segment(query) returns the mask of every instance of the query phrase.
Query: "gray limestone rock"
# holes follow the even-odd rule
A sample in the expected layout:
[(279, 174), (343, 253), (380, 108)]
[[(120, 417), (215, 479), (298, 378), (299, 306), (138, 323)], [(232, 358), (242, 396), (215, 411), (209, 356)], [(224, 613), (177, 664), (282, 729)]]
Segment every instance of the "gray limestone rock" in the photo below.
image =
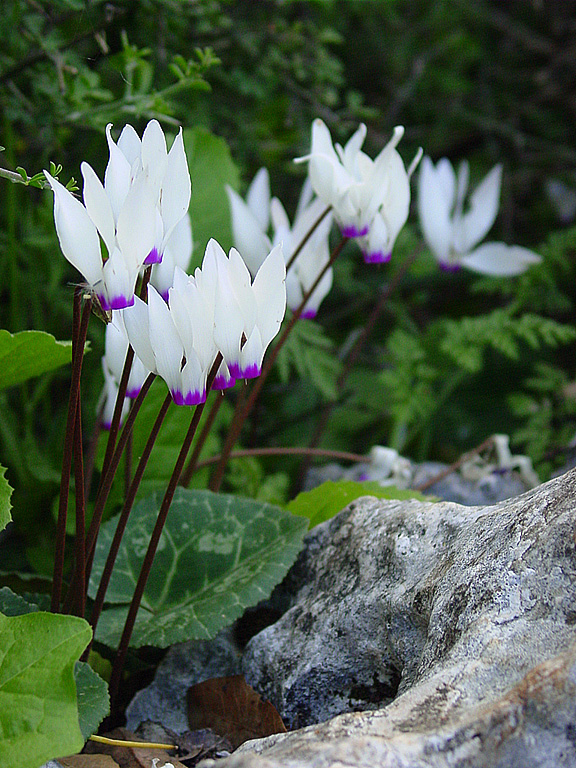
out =
[(249, 743), (217, 765), (221, 768), (353, 768), (488, 767), (576, 766), (576, 469), (520, 497), (489, 507), (464, 507), (450, 502), (432, 503), (362, 499), (310, 533), (304, 550), (284, 585), (292, 592), (290, 608), (278, 622), (253, 637), (246, 649), (242, 667), (249, 683), (276, 705), (289, 728), (311, 726), (294, 732)]
[(171, 646), (158, 668), (153, 682), (136, 694), (127, 709), (127, 729), (135, 731), (140, 723), (148, 720), (156, 721), (178, 733), (188, 730), (188, 722), (186, 708), (186, 695), (189, 687), (210, 678), (240, 674), (240, 654), (233, 641), (229, 631), (218, 634), (212, 641), (202, 640), (176, 644)]

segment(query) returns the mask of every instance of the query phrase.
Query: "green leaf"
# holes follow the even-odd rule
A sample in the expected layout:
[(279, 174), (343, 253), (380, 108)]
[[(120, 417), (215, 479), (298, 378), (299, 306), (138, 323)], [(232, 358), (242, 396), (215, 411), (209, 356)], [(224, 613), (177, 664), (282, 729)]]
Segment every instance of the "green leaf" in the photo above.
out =
[(192, 193), (190, 209), (195, 247), (196, 264), (200, 264), (203, 258), (206, 246), (210, 238), (214, 237), (226, 251), (233, 245), (229, 204), (225, 188), (227, 184), (237, 190), (239, 183), (239, 170), (232, 159), (229, 147), (224, 140), (201, 126), (184, 130), (183, 135), (192, 182)]
[(96, 732), (103, 719), (110, 713), (110, 702), (107, 684), (91, 667), (88, 663), (77, 661), (74, 670), (77, 693), (77, 700), (80, 729), (85, 741)]
[[(269, 596), (273, 588), (284, 576), (298, 554), (307, 526), (305, 521), (269, 504), (230, 495), (214, 494), (209, 491), (177, 488), (144, 594), (132, 640), (133, 646), (152, 645), (164, 647), (177, 642), (197, 638), (210, 638), (241, 615), (246, 608)], [(138, 504), (132, 512), (122, 543), (107, 595), (108, 603), (121, 604), (104, 611), (98, 624), (97, 639), (109, 645), (117, 645), (162, 498), (160, 492)], [(97, 545), (89, 594), (95, 595), (117, 521), (112, 519), (102, 527)]]
[(31, 378), (67, 364), (71, 361), (71, 341), (64, 342), (58, 341), (50, 334), (40, 331), (24, 331), (12, 334), (5, 330), (0, 330), (0, 389), (10, 387), (21, 383)]
[(316, 322), (306, 319), (299, 319), (278, 355), (277, 364), (280, 380), (285, 383), (289, 380), (291, 368), (296, 370), (300, 378), (309, 380), (318, 391), (328, 400), (335, 400), (338, 394), (337, 385), (337, 380), (342, 368), (342, 364), (336, 356), (332, 340), (326, 336), (323, 328)]
[(5, 477), (6, 468), (0, 465), (0, 531), (4, 529), (11, 520), (10, 509), (11, 509), (11, 505), (10, 501), (13, 490)]
[(79, 751), (84, 743), (78, 720), (78, 712), (74, 674), (74, 665), (90, 640), (91, 630), (86, 621), (77, 617), (36, 612), (24, 615), (8, 617), (0, 615), (0, 765), (21, 768), (36, 768), (49, 759)]
[(6, 616), (16, 616), (34, 612), (39, 610), (38, 606), (28, 601), (21, 596), (15, 593), (8, 587), (2, 587), (0, 590), (0, 613)]
[(416, 491), (399, 489), (394, 486), (381, 486), (378, 482), (372, 481), (359, 482), (351, 481), (340, 481), (336, 482), (328, 481), (310, 491), (301, 493), (287, 505), (287, 509), (295, 515), (307, 518), (310, 522), (310, 528), (330, 519), (341, 511), (351, 502), (363, 496), (372, 496), (383, 499), (414, 499), (430, 501), (429, 498)]

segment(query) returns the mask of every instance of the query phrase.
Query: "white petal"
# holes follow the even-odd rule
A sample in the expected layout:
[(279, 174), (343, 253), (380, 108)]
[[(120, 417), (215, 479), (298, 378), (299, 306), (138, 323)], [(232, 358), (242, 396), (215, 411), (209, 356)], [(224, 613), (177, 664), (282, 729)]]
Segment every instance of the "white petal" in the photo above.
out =
[(148, 293), (149, 327), (150, 342), (154, 353), (157, 371), (167, 384), (176, 402), (178, 401), (178, 393), (182, 394), (182, 388), (181, 371), (184, 352), (183, 346), (175, 326), (169, 309), (165, 302), (153, 287), (149, 286)]
[(117, 145), (120, 149), (128, 161), (131, 167), (135, 164), (136, 161), (140, 161), (141, 153), (141, 141), (136, 131), (131, 125), (127, 124), (123, 129), (119, 137)]
[(117, 241), (123, 255), (129, 260), (141, 266), (154, 246), (156, 237), (156, 207), (151, 191), (144, 178), (140, 176), (134, 182), (126, 198), (118, 219), (117, 228)]
[(502, 167), (498, 164), (488, 174), (470, 197), (470, 210), (463, 215), (454, 234), (458, 239), (455, 243), (456, 250), (462, 253), (466, 253), (485, 237), (491, 228), (496, 218), (498, 212), (502, 171)]
[(238, 378), (253, 378), (259, 376), (261, 372), (262, 362), (265, 350), (262, 343), (259, 329), (256, 325), (242, 348), (241, 353), (239, 372)]
[(261, 168), (256, 174), (247, 192), (246, 202), (259, 224), (262, 232), (267, 232), (270, 219), (270, 187), (269, 174), (267, 168)]
[(270, 342), (277, 334), (285, 314), (286, 302), (286, 291), (285, 280), (286, 274), (284, 257), (280, 246), (276, 246), (271, 252), (260, 268), (254, 280), (252, 288), (256, 300), (257, 312), (257, 323), (260, 333), (264, 351)]
[(115, 225), (114, 218), (110, 201), (100, 180), (92, 168), (88, 163), (83, 162), (81, 165), (81, 170), (84, 180), (83, 196), (86, 209), (92, 221), (97, 228), (101, 236), (104, 241), (109, 255), (114, 248), (115, 236)]
[(165, 173), (162, 184), (160, 204), (160, 208), (164, 225), (164, 245), (167, 241), (177, 224), (187, 213), (189, 207), (191, 194), (191, 181), (184, 146), (182, 129), (180, 129), (167, 156)]
[[(440, 179), (429, 157), (423, 157), (418, 182), (418, 209), (420, 224), (427, 243), (437, 258), (441, 261), (447, 261), (451, 247), (452, 227), (450, 216), (450, 207), (453, 202), (446, 197), (446, 186)], [(446, 169), (446, 164), (442, 167)]]
[(231, 285), (244, 320), (244, 332), (247, 337), (251, 334), (257, 317), (256, 308), (252, 286), (251, 276), (243, 259), (237, 249), (231, 248), (228, 261), (228, 271)]
[(106, 325), (105, 336), (105, 353), (104, 357), (107, 367), (118, 383), (120, 382), (128, 348), (128, 341), (123, 324), (118, 323), (114, 316), (118, 316), (120, 313), (114, 312), (112, 321)]
[(117, 145), (112, 141), (111, 132), (112, 125), (108, 124), (106, 128), (106, 133), (110, 156), (105, 173), (104, 182), (104, 186), (107, 195), (110, 201), (115, 221), (117, 221), (118, 217), (131, 184), (131, 165)]
[(58, 181), (46, 171), (43, 171), (54, 193), (54, 212), (55, 224), (62, 251), (67, 260), (80, 271), (88, 283), (94, 287), (102, 281), (102, 260), (99, 240), (96, 228), (83, 205)]
[(531, 266), (542, 261), (539, 255), (525, 248), (518, 246), (508, 246), (503, 243), (495, 242), (481, 245), (475, 251), (461, 258), (462, 265), (480, 273), (492, 276), (514, 276), (522, 273)]
[(166, 171), (167, 151), (165, 137), (162, 128), (157, 120), (151, 120), (145, 128), (142, 138), (142, 143), (141, 158), (144, 171), (154, 194), (159, 192), (161, 183)]
[(107, 293), (107, 306), (102, 307), (105, 309), (123, 309), (132, 305), (134, 301), (134, 293), (136, 282), (138, 275), (138, 265), (129, 263), (119, 249), (115, 248), (103, 267), (103, 275)]
[(157, 373), (155, 356), (150, 342), (149, 327), (148, 305), (142, 301), (139, 297), (135, 296), (135, 300), (133, 306), (122, 311), (122, 316), (130, 343), (133, 348), (135, 353), (141, 360), (145, 368), (152, 372)]
[(270, 251), (271, 244), (269, 239), (262, 229), (257, 219), (249, 207), (231, 187), (225, 186), (230, 202), (232, 227), (235, 245), (242, 254), (250, 272), (254, 275)]

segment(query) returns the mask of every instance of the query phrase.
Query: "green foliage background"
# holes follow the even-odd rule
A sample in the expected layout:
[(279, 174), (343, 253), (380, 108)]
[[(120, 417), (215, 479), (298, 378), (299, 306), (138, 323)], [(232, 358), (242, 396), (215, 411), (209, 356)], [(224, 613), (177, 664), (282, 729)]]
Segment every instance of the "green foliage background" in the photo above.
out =
[[(416, 458), (453, 459), (495, 431), (511, 433), (516, 450), (531, 454), (543, 479), (566, 461), (576, 428), (574, 313), (576, 229), (570, 201), (576, 190), (576, 47), (572, 27), (576, 2), (541, 3), (516, 0), (397, 0), (367, 1), (213, 0), (91, 0), (4, 0), (0, 14), (1, 167), (14, 171), (21, 165), (31, 177), (51, 162), (62, 164), (61, 180), (78, 179), (81, 160), (88, 160), (101, 176), (108, 158), (103, 127), (111, 121), (116, 132), (128, 121), (141, 131), (148, 120), (156, 116), (168, 133), (185, 126), (193, 180), (192, 216), (196, 237), (196, 264), (210, 235), (230, 245), (230, 225), (222, 184), (230, 183), (242, 192), (262, 164), (270, 169), (273, 190), (292, 214), (305, 170), (291, 159), (308, 151), (312, 119), (322, 117), (337, 140), (344, 141), (362, 119), (368, 124), (367, 151), (378, 152), (397, 123), (407, 127), (400, 151), (408, 162), (420, 145), (432, 158), (469, 159), (474, 183), (498, 161), (504, 165), (501, 211), (490, 238), (532, 247), (544, 256), (543, 264), (517, 279), (493, 280), (469, 273), (442, 275), (421, 242), (414, 216), (402, 232), (389, 267), (366, 267), (351, 244), (336, 265), (335, 286), (315, 323), (305, 321), (286, 349), (242, 440), (244, 445), (305, 445), (326, 402), (336, 402), (322, 445), (365, 453), (373, 443), (389, 444)], [(69, 368), (62, 368), (1, 393), (0, 459), (15, 490), (13, 502), (18, 542), (4, 568), (49, 571), (55, 497), (58, 490)], [(63, 340), (70, 338), (72, 287), (78, 276), (61, 256), (52, 220), (52, 195), (40, 189), (0, 179), (0, 327), (12, 333), (36, 328)], [(297, 459), (234, 461), (227, 487), (281, 501), (297, 471)], [(342, 391), (337, 386), (344, 355), (365, 322), (378, 295), (416, 251), (419, 255), (391, 300)], [(101, 381), (103, 326), (93, 319), (83, 382), (83, 412), (87, 439), (93, 428)], [(566, 187), (562, 211), (546, 191), (560, 181)]]

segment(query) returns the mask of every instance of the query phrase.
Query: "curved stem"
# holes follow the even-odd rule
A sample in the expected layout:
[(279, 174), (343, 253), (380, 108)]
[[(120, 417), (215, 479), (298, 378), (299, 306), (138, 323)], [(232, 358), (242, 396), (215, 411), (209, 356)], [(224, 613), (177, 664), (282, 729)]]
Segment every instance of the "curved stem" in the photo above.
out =
[(210, 482), (210, 489), (216, 492), (220, 489), (229, 456), (240, 434), (243, 424), (253, 408), (259, 394), (272, 368), (281, 349), (303, 311), (306, 303), (315, 290), (325, 274), (332, 265), (343, 249), (349, 238), (343, 237), (333, 251), (328, 262), (320, 272), (311, 287), (304, 295), (300, 304), (294, 312), (273, 350), (266, 360), (260, 375), (256, 380), (243, 409), (235, 414), (221, 455), (221, 459)]

